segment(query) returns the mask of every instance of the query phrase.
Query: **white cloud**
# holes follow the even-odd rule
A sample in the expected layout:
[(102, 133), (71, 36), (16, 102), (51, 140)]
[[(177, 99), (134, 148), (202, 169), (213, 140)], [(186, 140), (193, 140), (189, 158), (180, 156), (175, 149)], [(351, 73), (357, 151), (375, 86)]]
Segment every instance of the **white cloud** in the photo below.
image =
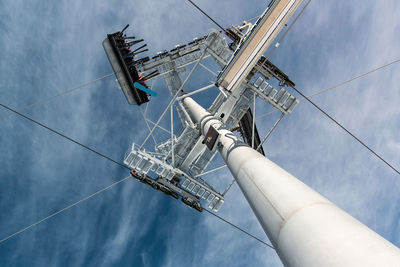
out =
[[(106, 33), (116, 31), (129, 22), (136, 37), (144, 37), (153, 53), (205, 34), (213, 25), (186, 1), (68, 2), (20, 9), (28, 3), (8, 1), (11, 6), (3, 12), (7, 18), (0, 25), (6, 32), (1, 41), (4, 60), (0, 63), (3, 102), (18, 107), (110, 72), (101, 44)], [(135, 182), (134, 189), (124, 184), (119, 196), (94, 199), (91, 205), (79, 207), (51, 223), (23, 234), (10, 243), (19, 247), (9, 259), (19, 258), (25, 248), (55, 246), (48, 259), (62, 266), (64, 262), (60, 250), (79, 246), (80, 252), (75, 265), (85, 265), (88, 256), (96, 255), (101, 265), (108, 266), (114, 264), (131, 253), (132, 240), (153, 231), (152, 237), (166, 243), (166, 251), (159, 252), (166, 266), (205, 264), (239, 266), (282, 266), (275, 252), (206, 213), (198, 214), (179, 203), (156, 197), (150, 204), (148, 194), (159, 194), (144, 190), (144, 185)], [(399, 246), (398, 206), (400, 183), (398, 176), (304, 101), (282, 121), (267, 143), (266, 152), (270, 158), (369, 226)], [(311, 93), (396, 59), (399, 44), (398, 3), (393, 0), (384, 4), (372, 1), (313, 1), (272, 57), (272, 61), (286, 72), (304, 92)], [(1, 136), (1, 165), (8, 170), (2, 177), (2, 188), (12, 189), (13, 193), (2, 192), (1, 203), (8, 203), (13, 211), (2, 210), (8, 217), (0, 219), (2, 229), (14, 229), (46, 215), (56, 207), (62, 207), (67, 199), (78, 199), (98, 187), (109, 185), (111, 177), (117, 177), (122, 173), (110, 164), (83, 150), (14, 117), (1, 120), (3, 134), (21, 131), (11, 138)], [(140, 144), (146, 132), (145, 125), (138, 125), (140, 117), (133, 107), (128, 106), (112, 80), (105, 82), (42, 105), (28, 112), (36, 118), (120, 161), (131, 139)], [(313, 99), (320, 105), (390, 162), (399, 167), (398, 107), (399, 66), (394, 65)], [(262, 1), (233, 1), (229, 3), (208, 1), (197, 3), (224, 26), (261, 14), (265, 5)], [(236, 184), (227, 195), (220, 215), (263, 239), (267, 239)], [(151, 265), (154, 255), (147, 239), (142, 246), (150, 251), (136, 251), (143, 265)], [(52, 224), (64, 227), (65, 235), (44, 236), (47, 242), (42, 243), (33, 238), (34, 233), (55, 234)], [(162, 227), (148, 229), (167, 205), (171, 212)], [(209, 181), (218, 180), (225, 184), (231, 180), (226, 168), (210, 177)], [(121, 209), (115, 219), (112, 211), (98, 215), (111, 202)], [(106, 229), (103, 224), (116, 227), (102, 235), (95, 230)], [(261, 133), (265, 132), (272, 122), (258, 124)], [(5, 254), (5, 246), (0, 244), (0, 256)], [(160, 108), (152, 107), (153, 114), (159, 114)], [(69, 230), (69, 223), (80, 226)], [(14, 198), (15, 189), (23, 193)], [(95, 237), (104, 242), (100, 248)], [(80, 239), (78, 244), (67, 235)], [(32, 250), (30, 260), (37, 259)]]

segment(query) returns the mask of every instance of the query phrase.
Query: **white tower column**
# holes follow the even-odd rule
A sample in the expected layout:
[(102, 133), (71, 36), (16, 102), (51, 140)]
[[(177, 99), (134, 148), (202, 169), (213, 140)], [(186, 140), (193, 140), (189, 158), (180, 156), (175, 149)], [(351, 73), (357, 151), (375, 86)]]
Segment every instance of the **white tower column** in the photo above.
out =
[(218, 149), (264, 230), (285, 266), (312, 267), (338, 267), (357, 266), (364, 267), (371, 266), (400, 267), (400, 249), (370, 229), (315, 191), (265, 157), (236, 138), (230, 131), (220, 128), (223, 124), (189, 97), (185, 97), (183, 101), (193, 121), (199, 124), (202, 133), (205, 137), (211, 124), (221, 134)]

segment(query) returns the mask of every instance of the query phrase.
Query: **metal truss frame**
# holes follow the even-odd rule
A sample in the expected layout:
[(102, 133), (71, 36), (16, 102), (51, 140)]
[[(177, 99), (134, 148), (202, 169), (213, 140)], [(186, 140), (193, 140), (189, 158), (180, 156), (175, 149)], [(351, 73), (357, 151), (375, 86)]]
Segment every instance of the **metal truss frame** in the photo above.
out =
[[(224, 202), (224, 196), (235, 182), (233, 180), (222, 193), (218, 192), (201, 177), (226, 167), (226, 164), (207, 171), (207, 167), (217, 152), (207, 150), (198, 127), (189, 116), (182, 102), (183, 98), (200, 93), (215, 87), (214, 83), (186, 93), (185, 86), (199, 65), (214, 76), (219, 75), (202, 63), (205, 58), (212, 57), (222, 69), (228, 64), (233, 55), (222, 33), (213, 29), (209, 35), (196, 39), (185, 45), (177, 45), (173, 50), (160, 52), (149, 61), (137, 66), (138, 71), (145, 75), (157, 71), (156, 75), (152, 79), (163, 75), (172, 98), (155, 123), (147, 117), (148, 102), (144, 112), (140, 110), (149, 132), (140, 147), (133, 143), (124, 159), (124, 163), (135, 171), (136, 178), (163, 192), (175, 197), (180, 196), (184, 203), (201, 211), (200, 200), (206, 201), (209, 208), (218, 211)], [(232, 93), (220, 86), (216, 87), (221, 91), (208, 110), (212, 114), (216, 117), (222, 118), (222, 121), (233, 129), (238, 127), (240, 120), (248, 110), (252, 108), (253, 112), (251, 127), (250, 145), (254, 147), (256, 126), (255, 119), (255, 104), (258, 97), (281, 111), (281, 115), (256, 148), (260, 149), (276, 127), (285, 114), (290, 113), (299, 101), (284, 89), (277, 90), (264, 80), (277, 76), (271, 75), (264, 63), (260, 61), (243, 82)], [(168, 140), (159, 143), (154, 134), (157, 128), (171, 135)], [(174, 108), (176, 109), (183, 127), (181, 131), (174, 132)], [(166, 129), (159, 124), (170, 112), (170, 129)], [(155, 152), (146, 151), (144, 148), (151, 137), (155, 145)], [(184, 81), (180, 81), (180, 75), (186, 72), (186, 68), (192, 64), (194, 64)], [(275, 68), (274, 73), (279, 73)], [(278, 77), (286, 77), (282, 75)]]

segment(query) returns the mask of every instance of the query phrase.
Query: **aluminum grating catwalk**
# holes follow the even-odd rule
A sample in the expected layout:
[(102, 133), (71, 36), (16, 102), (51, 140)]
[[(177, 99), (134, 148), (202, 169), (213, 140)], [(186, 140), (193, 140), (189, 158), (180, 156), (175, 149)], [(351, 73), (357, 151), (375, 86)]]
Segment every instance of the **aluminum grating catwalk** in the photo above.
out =
[(185, 173), (177, 168), (175, 168), (169, 164), (145, 151), (142, 151), (136, 148), (134, 143), (124, 159), (124, 164), (125, 164), (136, 172), (139, 176), (146, 176), (156, 181), (159, 179), (165, 180), (164, 185), (168, 188), (170, 181), (171, 183), (175, 177), (179, 182), (174, 185), (186, 191), (185, 195), (181, 190), (181, 195), (187, 198), (192, 196), (192, 201), (201, 198), (208, 203), (208, 208), (218, 211), (224, 202), (224, 197), (204, 181), (200, 178), (194, 178)]

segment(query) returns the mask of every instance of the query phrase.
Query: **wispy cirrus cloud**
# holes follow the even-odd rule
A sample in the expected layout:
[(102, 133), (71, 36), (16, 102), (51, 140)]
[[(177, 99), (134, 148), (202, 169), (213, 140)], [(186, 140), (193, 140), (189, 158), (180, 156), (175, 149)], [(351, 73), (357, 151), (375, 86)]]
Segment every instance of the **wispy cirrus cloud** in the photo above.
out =
[[(137, 182), (127, 182), (5, 243), (0, 245), (0, 263), (4, 265), (37, 266), (140, 265), (282, 266), (274, 251), (205, 213), (199, 214)], [(206, 33), (213, 25), (188, 3), (180, 1), (105, 2), (89, 1), (47, 3), (15, 1), (9, 2), (1, 8), (1, 88), (2, 102), (17, 108), (112, 71), (100, 44), (106, 33), (116, 31), (130, 22), (133, 34), (146, 40), (153, 54)], [(398, 177), (358, 144), (305, 102), (282, 121), (265, 146), (268, 156), (280, 165), (398, 246), (400, 242), (397, 205), (400, 183)], [(14, 116), (0, 121), (0, 164), (2, 168), (0, 183), (0, 227), (2, 236), (13, 232), (111, 183), (127, 173), (110, 163)], [(397, 16), (399, 7), (396, 1), (387, 1), (383, 4), (370, 1), (313, 1), (271, 59), (289, 75), (306, 94), (314, 92), (395, 59), (399, 42)], [(119, 160), (132, 140), (140, 144), (147, 131), (136, 108), (129, 106), (111, 78), (28, 111), (29, 115)], [(398, 109), (399, 66), (393, 66), (314, 98), (315, 101), (388, 160), (399, 168)], [(225, 26), (259, 15), (267, 4), (255, 1), (209, 2), (200, 5)], [(238, 187), (234, 184), (219, 214), (259, 237), (266, 237)], [(210, 180), (230, 181), (230, 174), (224, 169), (210, 176)], [(261, 133), (267, 132), (271, 120), (257, 123)], [(154, 117), (161, 112), (161, 105), (152, 105), (150, 111)], [(156, 81), (160, 91), (166, 90), (162, 81)], [(260, 101), (256, 111), (261, 113), (264, 108)]]

